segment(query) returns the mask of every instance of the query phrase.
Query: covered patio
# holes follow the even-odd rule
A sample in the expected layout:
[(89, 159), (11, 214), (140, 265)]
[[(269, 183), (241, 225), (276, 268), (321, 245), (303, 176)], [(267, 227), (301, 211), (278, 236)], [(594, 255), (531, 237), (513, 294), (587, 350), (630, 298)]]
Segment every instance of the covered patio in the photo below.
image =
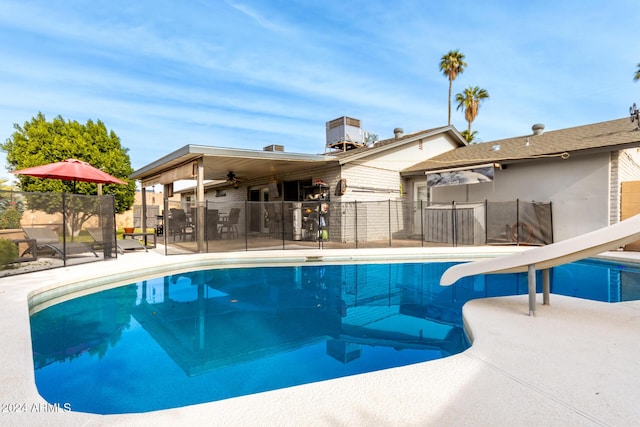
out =
[[(272, 196), (284, 200), (282, 181), (289, 179), (295, 180), (300, 171), (307, 173), (322, 170), (338, 165), (338, 159), (329, 155), (317, 155), (294, 153), (286, 153), (277, 146), (265, 147), (264, 151), (226, 148), (196, 145), (187, 145), (148, 165), (134, 172), (130, 177), (140, 181), (143, 194), (142, 217), (142, 229), (148, 229), (147, 219), (146, 192), (147, 188), (156, 185), (162, 185), (165, 197), (164, 213), (162, 218), (163, 230), (162, 236), (166, 244), (171, 237), (173, 243), (176, 239), (176, 230), (181, 240), (195, 242), (195, 252), (207, 252), (207, 240), (218, 237), (218, 233), (237, 233), (238, 223), (223, 225), (233, 209), (244, 208), (243, 203), (250, 199), (253, 187), (266, 187), (272, 190)], [(189, 211), (180, 206), (186, 217), (185, 224), (178, 224), (182, 219), (174, 218), (170, 215), (171, 209), (168, 198), (173, 196), (175, 183), (182, 180), (190, 180), (196, 184), (192, 189), (195, 200), (189, 200)], [(247, 220), (246, 212), (235, 218), (239, 222)], [(212, 219), (214, 209), (217, 217)]]

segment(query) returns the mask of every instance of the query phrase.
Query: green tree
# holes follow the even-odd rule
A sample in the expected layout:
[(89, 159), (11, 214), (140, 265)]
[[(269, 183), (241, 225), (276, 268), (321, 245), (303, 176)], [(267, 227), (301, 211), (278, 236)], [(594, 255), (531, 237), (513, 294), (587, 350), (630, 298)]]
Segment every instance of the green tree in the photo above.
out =
[(8, 239), (0, 239), (0, 269), (5, 269), (18, 258), (18, 249), (15, 243)]
[(480, 105), (484, 100), (489, 98), (489, 95), (487, 91), (476, 86), (474, 87), (470, 86), (461, 93), (456, 94), (456, 102), (458, 103), (457, 110), (462, 108), (464, 111), (465, 119), (468, 123), (467, 133), (471, 135), (471, 125), (477, 116), (478, 114)]
[[(15, 170), (57, 162), (70, 158), (82, 160), (128, 183), (127, 185), (103, 185), (103, 194), (113, 194), (115, 199), (116, 212), (120, 213), (129, 209), (133, 205), (135, 194), (135, 182), (127, 177), (133, 172), (127, 148), (122, 147), (119, 137), (112, 131), (108, 131), (102, 122), (89, 120), (85, 125), (75, 121), (66, 121), (59, 115), (49, 123), (41, 112), (22, 126), (14, 123), (14, 132), (0, 148), (5, 151), (9, 170)], [(19, 174), (18, 185), (23, 192), (46, 193), (72, 193), (90, 195), (97, 195), (97, 184), (82, 182), (74, 183), (55, 179), (41, 179)], [(74, 227), (76, 231), (89, 217), (74, 219)], [(61, 207), (50, 206), (44, 210), (51, 212), (60, 211)], [(69, 214), (74, 214), (73, 206), (70, 206)], [(29, 208), (35, 208), (30, 203)], [(50, 201), (54, 198), (46, 198)]]
[(636, 71), (634, 75), (634, 81), (636, 81), (640, 80), (640, 63), (637, 64), (638, 69)]
[(453, 50), (442, 56), (439, 67), (443, 74), (443, 75), (447, 77), (449, 81), (448, 100), (448, 125), (451, 125), (451, 109), (452, 87), (452, 82), (457, 78), (458, 74), (462, 74), (467, 64), (464, 60), (466, 56), (457, 50)]

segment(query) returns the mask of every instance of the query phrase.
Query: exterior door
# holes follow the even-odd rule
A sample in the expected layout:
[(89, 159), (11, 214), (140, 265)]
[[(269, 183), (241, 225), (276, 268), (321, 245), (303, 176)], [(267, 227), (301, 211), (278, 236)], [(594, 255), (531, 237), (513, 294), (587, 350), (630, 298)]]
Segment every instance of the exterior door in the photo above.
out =
[(415, 236), (420, 236), (423, 231), (422, 222), (423, 218), (420, 207), (422, 204), (422, 211), (429, 205), (429, 193), (427, 184), (425, 179), (424, 181), (416, 182), (414, 183), (413, 192), (414, 198), (413, 202), (414, 210), (414, 222), (413, 220), (414, 229), (413, 231)]
[(267, 187), (262, 188), (255, 188), (251, 189), (249, 194), (250, 206), (250, 211), (249, 228), (251, 232), (267, 233), (269, 232), (267, 218), (265, 214), (266, 210), (265, 202), (269, 202), (269, 191)]

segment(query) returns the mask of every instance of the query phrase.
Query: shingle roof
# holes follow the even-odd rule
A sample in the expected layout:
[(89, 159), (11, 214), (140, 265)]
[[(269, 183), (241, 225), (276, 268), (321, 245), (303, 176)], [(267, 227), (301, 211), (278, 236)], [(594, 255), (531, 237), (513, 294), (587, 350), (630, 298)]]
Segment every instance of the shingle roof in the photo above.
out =
[(408, 168), (402, 172), (406, 174), (415, 172), (471, 166), (495, 162), (507, 162), (512, 161), (563, 156), (582, 151), (609, 147), (613, 149), (617, 149), (640, 146), (640, 131), (637, 123), (632, 123), (629, 118), (625, 118), (559, 130), (545, 132), (540, 135), (527, 135), (511, 138), (470, 145), (454, 149)]

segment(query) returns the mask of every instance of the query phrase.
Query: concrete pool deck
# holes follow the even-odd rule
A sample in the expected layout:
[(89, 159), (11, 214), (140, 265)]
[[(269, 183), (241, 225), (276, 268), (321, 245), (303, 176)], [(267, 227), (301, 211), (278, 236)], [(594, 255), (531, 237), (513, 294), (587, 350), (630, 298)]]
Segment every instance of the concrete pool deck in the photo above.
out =
[[(492, 256), (521, 248), (413, 248), (405, 250), (278, 251), (168, 256), (153, 252), (126, 253), (114, 260), (32, 273), (0, 279), (0, 421), (0, 425), (24, 426), (41, 425), (199, 425), (240, 426), (291, 425), (380, 425), (384, 426), (471, 425), (565, 425), (580, 426), (601, 425), (636, 426), (640, 419), (640, 383), (640, 301), (611, 304), (551, 295), (551, 306), (542, 306), (538, 295), (537, 316), (529, 317), (527, 295), (471, 301), (464, 308), (465, 323), (473, 339), (473, 346), (461, 354), (435, 361), (220, 401), (148, 413), (103, 416), (83, 413), (55, 411), (38, 395), (34, 382), (29, 329), (28, 298), (43, 289), (76, 289), (77, 282), (93, 280), (91, 287), (105, 283), (100, 277), (123, 283), (139, 273), (158, 276), (172, 264), (186, 268), (199, 265), (252, 264), (254, 259), (260, 262), (311, 262), (354, 259), (395, 260), (421, 258), (427, 260)], [(640, 254), (631, 252), (607, 252), (605, 258), (640, 263)]]

